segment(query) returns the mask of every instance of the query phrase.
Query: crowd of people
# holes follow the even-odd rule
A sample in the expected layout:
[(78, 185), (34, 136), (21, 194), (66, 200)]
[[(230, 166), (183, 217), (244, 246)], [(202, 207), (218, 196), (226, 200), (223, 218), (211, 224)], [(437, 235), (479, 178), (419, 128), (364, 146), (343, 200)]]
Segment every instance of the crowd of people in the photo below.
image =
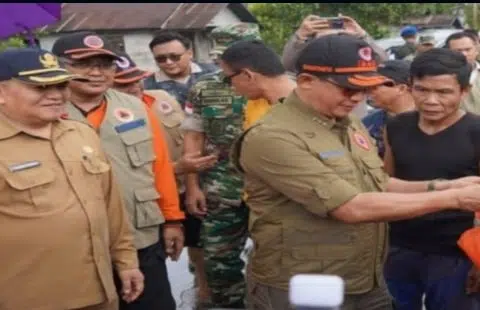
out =
[[(211, 63), (196, 63), (191, 40), (174, 31), (162, 30), (148, 45), (159, 69), (153, 73), (138, 67), (129, 55), (115, 49), (107, 39), (92, 31), (61, 35), (49, 51), (33, 47), (10, 49), (0, 53), (0, 213), (2, 237), (0, 255), (5, 263), (0, 278), (0, 310), (131, 310), (176, 309), (165, 260), (177, 261), (186, 246), (195, 283), (198, 309), (214, 308), (275, 310), (290, 309), (289, 280), (296, 274), (334, 274), (345, 280), (344, 310), (451, 310), (480, 310), (480, 228), (475, 228), (475, 212), (480, 212), (480, 116), (479, 38), (477, 32), (463, 31), (450, 35), (443, 48), (434, 48), (434, 37), (418, 37), (414, 27), (402, 29), (406, 45), (384, 52), (352, 17), (342, 17), (343, 29), (333, 29), (327, 18), (309, 15), (285, 45), (282, 57), (261, 40), (258, 24), (241, 23), (213, 28), (210, 35), (214, 43)], [(246, 266), (241, 256), (249, 237), (254, 244)], [(366, 116), (366, 101), (376, 108)]]

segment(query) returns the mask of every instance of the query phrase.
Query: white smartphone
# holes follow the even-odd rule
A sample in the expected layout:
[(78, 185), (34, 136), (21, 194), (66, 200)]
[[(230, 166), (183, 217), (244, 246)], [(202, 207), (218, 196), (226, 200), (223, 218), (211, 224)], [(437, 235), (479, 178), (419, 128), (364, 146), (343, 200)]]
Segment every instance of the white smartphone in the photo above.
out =
[(299, 274), (291, 278), (289, 285), (289, 297), (291, 305), (298, 310), (302, 309), (319, 310), (339, 310), (344, 300), (344, 282), (342, 278), (332, 275), (323, 275)]

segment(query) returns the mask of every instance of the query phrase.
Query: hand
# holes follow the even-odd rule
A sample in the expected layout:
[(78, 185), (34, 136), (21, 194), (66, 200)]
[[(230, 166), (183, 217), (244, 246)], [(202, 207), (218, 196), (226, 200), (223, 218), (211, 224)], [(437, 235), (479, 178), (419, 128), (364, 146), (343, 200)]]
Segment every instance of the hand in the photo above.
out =
[(131, 269), (129, 270), (123, 270), (118, 272), (118, 274), (122, 284), (121, 297), (125, 302), (130, 303), (136, 300), (140, 296), (144, 289), (144, 277), (139, 269)]
[(197, 152), (193, 153), (188, 153), (183, 155), (177, 162), (175, 167), (178, 174), (189, 173), (193, 173), (205, 170), (213, 167), (217, 162), (219, 156), (212, 154), (213, 155), (202, 156), (201, 152)]
[(303, 20), (301, 25), (297, 31), (296, 32), (297, 36), (302, 39), (305, 40), (309, 37), (311, 36), (315, 36), (317, 32), (321, 31), (322, 30), (326, 30), (329, 28), (329, 24), (327, 20), (317, 16), (313, 15), (309, 15)]
[(207, 206), (205, 194), (203, 192), (198, 186), (191, 189), (187, 188), (185, 205), (186, 204), (188, 212), (193, 215), (199, 218), (205, 217), (207, 213)]
[(173, 223), (167, 223), (163, 225), (163, 236), (165, 248), (165, 251), (168, 257), (170, 257), (172, 261), (177, 261), (183, 249), (184, 243), (184, 234), (183, 229), (181, 224)]
[(457, 206), (461, 209), (476, 212), (480, 211), (480, 185), (472, 185), (461, 188), (454, 189), (456, 194), (457, 202)]
[(344, 32), (358, 37), (362, 37), (368, 34), (367, 33), (361, 26), (360, 26), (356, 20), (350, 17), (339, 14), (339, 18), (340, 16), (344, 21), (344, 27), (345, 31)]
[(452, 180), (440, 181), (435, 186), (436, 190), (450, 189), (457, 188), (462, 188), (468, 186), (479, 184), (480, 184), (480, 177), (476, 176), (467, 176), (469, 177), (464, 177)]
[(467, 276), (466, 287), (466, 293), (467, 295), (480, 292), (480, 271), (476, 266), (472, 266)]

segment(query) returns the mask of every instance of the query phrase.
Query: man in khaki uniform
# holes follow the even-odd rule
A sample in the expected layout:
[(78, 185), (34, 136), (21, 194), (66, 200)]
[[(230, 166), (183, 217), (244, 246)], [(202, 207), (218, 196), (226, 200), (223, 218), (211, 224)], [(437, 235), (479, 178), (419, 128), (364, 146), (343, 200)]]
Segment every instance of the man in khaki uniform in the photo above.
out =
[[(346, 298), (342, 309), (375, 310), (391, 309), (391, 299), (386, 288), (382, 272), (387, 243), (386, 234), (387, 226), (382, 222), (413, 217), (444, 209), (477, 209), (480, 201), (479, 185), (456, 189), (448, 189), (479, 182), (480, 178), (472, 177), (451, 181), (409, 182), (387, 177), (372, 140), (359, 120), (349, 115), (356, 105), (364, 100), (366, 89), (386, 83), (386, 78), (378, 75), (372, 49), (362, 40), (349, 35), (328, 35), (314, 41), (302, 51), (297, 61), (297, 89), (281, 104), (275, 105), (268, 114), (239, 139), (232, 155), (239, 169), (245, 173), (245, 189), (248, 195), (247, 204), (251, 210), (249, 228), (255, 247), (253, 251), (248, 281), (250, 306), (255, 309), (289, 309), (288, 282), (293, 275), (305, 273), (334, 274), (342, 277), (346, 284)], [(443, 190), (435, 193), (421, 193), (436, 188)]]
[(168, 278), (165, 260), (168, 255), (174, 262), (180, 256), (184, 241), (182, 222), (185, 214), (179, 208), (177, 187), (164, 136), (157, 116), (138, 99), (132, 96), (110, 89), (113, 83), (116, 66), (114, 61), (119, 58), (106, 40), (92, 32), (82, 32), (62, 36), (53, 44), (52, 51), (60, 57), (70, 72), (82, 75), (89, 80), (82, 82), (73, 82), (68, 85), (71, 93), (70, 103), (67, 107), (69, 118), (88, 123), (98, 131), (104, 149), (112, 163), (113, 170), (121, 188), (129, 218), (134, 228), (134, 242), (137, 249), (141, 270), (145, 277), (145, 291), (134, 304), (120, 303), (120, 310), (144, 310), (157, 309), (172, 310), (176, 309)]
[(11, 49), (0, 54), (0, 235), (0, 253), (3, 268), (0, 273), (0, 309), (9, 310), (32, 309), (55, 309), (114, 310), (119, 308), (112, 272), (112, 263), (123, 284), (122, 297), (127, 303), (135, 300), (143, 291), (143, 276), (139, 270), (133, 239), (119, 189), (113, 179), (111, 166), (102, 150), (99, 139), (93, 129), (79, 122), (60, 119), (68, 98), (67, 82), (75, 77), (58, 64), (57, 58), (48, 52), (38, 49)]

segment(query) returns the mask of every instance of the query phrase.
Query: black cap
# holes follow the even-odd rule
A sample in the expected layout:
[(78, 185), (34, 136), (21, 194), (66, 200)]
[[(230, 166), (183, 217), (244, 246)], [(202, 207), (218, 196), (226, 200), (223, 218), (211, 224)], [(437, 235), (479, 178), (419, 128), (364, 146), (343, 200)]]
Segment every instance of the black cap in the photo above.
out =
[(114, 79), (114, 82), (120, 84), (126, 84), (136, 82), (141, 80), (153, 74), (153, 72), (146, 71), (138, 68), (134, 61), (130, 58), (128, 54), (124, 53), (120, 53), (117, 55), (121, 58), (115, 61), (116, 65), (116, 71)]
[(298, 73), (304, 72), (330, 79), (342, 87), (349, 89), (364, 89), (380, 85), (391, 82), (377, 72), (377, 66), (372, 48), (363, 40), (347, 34), (333, 34), (320, 37), (311, 42), (300, 54), (295, 65)]
[(392, 80), (398, 84), (409, 84), (410, 76), (410, 62), (402, 60), (390, 60), (383, 63), (378, 66), (378, 73)]
[(73, 79), (84, 80), (80, 76), (71, 74), (63, 67), (55, 55), (45, 50), (37, 48), (17, 48), (6, 50), (0, 53), (0, 81), (15, 79), (25, 83), (36, 85), (50, 85), (62, 83)]
[(118, 60), (119, 58), (114, 51), (114, 47), (110, 46), (109, 42), (100, 36), (92, 32), (81, 32), (77, 33), (63, 35), (57, 40), (55, 42), (52, 48), (52, 52), (56, 55), (60, 57), (70, 58), (75, 60), (88, 58), (101, 55), (110, 56)]

